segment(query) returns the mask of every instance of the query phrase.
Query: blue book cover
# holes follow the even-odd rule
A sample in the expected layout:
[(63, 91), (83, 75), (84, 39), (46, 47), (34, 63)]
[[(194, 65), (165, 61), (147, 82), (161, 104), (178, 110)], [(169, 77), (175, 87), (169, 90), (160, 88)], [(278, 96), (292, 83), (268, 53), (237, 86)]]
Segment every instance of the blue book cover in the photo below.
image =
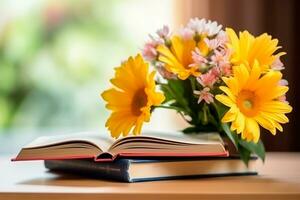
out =
[(205, 177), (227, 176), (240, 175), (256, 175), (257, 173), (255, 166), (256, 158), (252, 158), (248, 166), (247, 166), (237, 157), (221, 158), (217, 158), (205, 158), (183, 159), (165, 158), (164, 160), (158, 159), (129, 159), (124, 158), (118, 159), (112, 162), (95, 162), (89, 159), (58, 160), (44, 160), (45, 167), (54, 172), (61, 172), (70, 173), (75, 175), (86, 176), (91, 178), (113, 180), (123, 182), (132, 182), (151, 181), (175, 179)]

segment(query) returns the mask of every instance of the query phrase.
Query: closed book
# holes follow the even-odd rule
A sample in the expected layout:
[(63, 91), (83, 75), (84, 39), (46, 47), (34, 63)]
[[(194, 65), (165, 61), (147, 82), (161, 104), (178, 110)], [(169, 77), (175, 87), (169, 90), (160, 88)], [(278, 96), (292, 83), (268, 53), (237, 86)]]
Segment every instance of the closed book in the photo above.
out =
[(160, 159), (129, 159), (121, 158), (111, 162), (95, 162), (92, 160), (85, 159), (81, 160), (44, 160), (45, 167), (53, 171), (65, 172), (80, 175), (84, 175), (93, 178), (98, 178), (114, 180), (124, 182), (134, 182), (149, 181), (175, 179), (197, 177), (210, 177), (219, 176), (242, 175), (256, 175), (257, 173), (255, 168), (256, 158), (251, 159), (247, 167), (238, 157), (218, 158), (214, 158), (193, 159), (177, 159), (171, 158), (162, 160)]

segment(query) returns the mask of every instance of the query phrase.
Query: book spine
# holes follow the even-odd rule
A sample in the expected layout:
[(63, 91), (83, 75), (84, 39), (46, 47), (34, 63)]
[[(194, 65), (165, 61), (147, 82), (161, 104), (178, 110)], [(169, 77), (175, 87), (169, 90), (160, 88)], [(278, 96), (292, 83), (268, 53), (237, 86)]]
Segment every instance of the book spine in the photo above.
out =
[(46, 160), (44, 161), (45, 167), (49, 169), (50, 170), (63, 172), (67, 171), (69, 174), (70, 172), (76, 175), (81, 175), (88, 176), (92, 178), (102, 178), (120, 181), (125, 182), (131, 182), (128, 170), (130, 164), (130, 160), (124, 159), (119, 159), (119, 160), (112, 162), (92, 162), (89, 160)]

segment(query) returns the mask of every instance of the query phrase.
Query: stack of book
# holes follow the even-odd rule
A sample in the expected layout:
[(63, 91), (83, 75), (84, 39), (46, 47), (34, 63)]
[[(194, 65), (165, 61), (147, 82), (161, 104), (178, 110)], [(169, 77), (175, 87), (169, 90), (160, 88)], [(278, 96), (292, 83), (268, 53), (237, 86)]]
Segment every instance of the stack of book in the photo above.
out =
[(256, 158), (252, 159), (247, 167), (238, 157), (230, 156), (222, 139), (217, 133), (195, 134), (191, 134), (185, 135), (181, 133), (155, 133), (151, 132), (140, 136), (133, 136), (127, 137), (114, 141), (108, 138), (95, 133), (79, 133), (68, 135), (42, 137), (38, 138), (23, 148), (21, 150), (14, 161), (29, 160), (44, 160), (46, 168), (54, 172), (61, 171), (70, 173), (90, 176), (94, 178), (103, 178), (127, 182), (132, 182), (156, 180), (195, 177), (239, 175), (253, 175), (257, 174), (255, 167)]

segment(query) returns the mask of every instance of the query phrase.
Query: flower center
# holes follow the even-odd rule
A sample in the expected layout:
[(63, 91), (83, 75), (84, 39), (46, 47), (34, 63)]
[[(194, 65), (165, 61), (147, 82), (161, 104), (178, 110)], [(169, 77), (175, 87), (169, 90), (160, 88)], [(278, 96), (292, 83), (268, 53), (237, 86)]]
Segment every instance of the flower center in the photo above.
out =
[(131, 109), (132, 113), (136, 116), (138, 116), (142, 113), (141, 108), (144, 108), (142, 107), (146, 106), (147, 102), (147, 96), (144, 90), (144, 88), (140, 88), (142, 89), (137, 90), (133, 97), (131, 105)]
[(248, 109), (251, 109), (253, 105), (252, 101), (250, 100), (245, 100), (243, 103), (245, 104), (243, 106)]
[(243, 114), (249, 117), (252, 117), (256, 115), (259, 111), (259, 99), (257, 95), (253, 92), (248, 90), (244, 90), (240, 91), (237, 97), (237, 103), (238, 107)]

